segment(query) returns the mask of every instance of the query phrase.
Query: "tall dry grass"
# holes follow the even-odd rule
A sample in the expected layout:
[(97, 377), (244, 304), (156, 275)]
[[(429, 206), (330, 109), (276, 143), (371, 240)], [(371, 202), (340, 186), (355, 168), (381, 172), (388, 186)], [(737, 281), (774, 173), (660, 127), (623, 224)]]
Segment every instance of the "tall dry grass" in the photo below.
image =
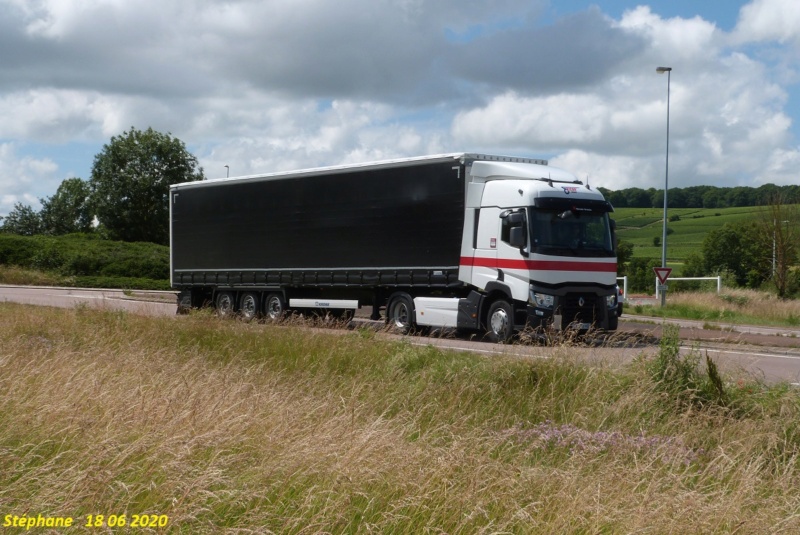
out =
[(800, 472), (798, 468), (798, 395), (786, 387), (767, 388), (755, 383), (737, 386), (741, 411), (683, 408), (649, 380), (646, 363), (638, 362), (620, 373), (580, 365), (568, 353), (553, 360), (526, 361), (461, 354), (380, 339), (368, 331), (335, 335), (293, 327), (250, 325), (198, 315), (182, 318), (158, 319), (85, 309), (57, 310), (0, 304), (0, 514), (65, 515), (155, 513), (169, 515), (169, 533), (557, 533), (570, 532), (792, 533), (800, 529)]
[(663, 310), (658, 306), (628, 308), (627, 312), (643, 312), (671, 317), (680, 317), (710, 321), (746, 323), (783, 326), (800, 326), (800, 300), (782, 299), (771, 293), (744, 289), (725, 289), (722, 293), (710, 292), (671, 292), (667, 298), (667, 306)]

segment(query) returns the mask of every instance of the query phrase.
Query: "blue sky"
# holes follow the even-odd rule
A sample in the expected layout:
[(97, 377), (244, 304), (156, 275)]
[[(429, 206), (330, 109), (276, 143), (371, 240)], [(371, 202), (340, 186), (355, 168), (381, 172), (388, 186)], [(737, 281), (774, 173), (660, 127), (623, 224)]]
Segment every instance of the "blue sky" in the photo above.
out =
[(606, 188), (663, 187), (667, 77), (656, 73), (656, 66), (670, 66), (670, 186), (791, 184), (800, 182), (800, 52), (800, 13), (794, 0), (662, 0), (649, 2), (554, 0), (301, 0), (287, 1), (143, 0), (0, 0), (0, 208), (2, 216), (18, 201), (38, 208), (38, 199), (52, 195), (64, 178), (90, 176), (93, 158), (111, 138), (133, 127), (173, 133), (196, 155), (209, 178), (224, 176), (228, 164), (231, 176), (447, 152), (472, 151), (547, 158), (554, 164)]

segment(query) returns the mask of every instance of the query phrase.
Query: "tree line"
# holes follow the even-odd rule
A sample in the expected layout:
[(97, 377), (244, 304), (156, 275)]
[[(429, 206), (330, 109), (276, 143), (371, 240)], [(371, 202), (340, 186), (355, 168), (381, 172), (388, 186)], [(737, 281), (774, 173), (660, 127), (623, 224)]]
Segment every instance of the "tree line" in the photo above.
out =
[[(789, 202), (800, 202), (800, 185), (779, 186), (772, 184), (766, 184), (755, 188), (743, 186), (731, 187), (703, 186), (692, 186), (684, 188), (669, 188), (667, 203), (669, 208), (720, 208), (761, 206), (767, 204), (777, 197), (785, 199)], [(610, 190), (599, 186), (598, 189), (611, 204), (616, 207), (649, 208), (663, 207), (664, 199), (664, 190), (652, 188), (644, 189), (635, 187), (619, 190)]]
[(142, 131), (132, 127), (129, 131), (113, 137), (94, 158), (90, 179), (68, 178), (61, 183), (54, 195), (40, 200), (42, 207), (37, 212), (29, 205), (16, 203), (12, 211), (1, 220), (0, 231), (22, 235), (59, 235), (96, 232), (109, 239), (131, 242), (150, 242), (165, 245), (169, 242), (169, 187), (173, 184), (204, 179), (203, 170), (198, 164), (197, 158), (188, 152), (183, 142), (169, 134), (160, 133), (150, 128)]

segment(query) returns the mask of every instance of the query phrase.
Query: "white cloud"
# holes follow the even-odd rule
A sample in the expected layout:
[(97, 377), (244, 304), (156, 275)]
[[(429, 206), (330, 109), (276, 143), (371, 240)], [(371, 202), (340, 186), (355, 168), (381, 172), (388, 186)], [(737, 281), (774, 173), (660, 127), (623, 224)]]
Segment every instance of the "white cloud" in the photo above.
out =
[(790, 83), (796, 61), (785, 47), (770, 48), (777, 56), (754, 52), (752, 43), (795, 43), (800, 31), (797, 12), (788, 0), (755, 0), (741, 9), (737, 29), (729, 34), (697, 16), (662, 18), (654, 7), (636, 6), (614, 21), (597, 6), (548, 22), (545, 0), (460, 1), (382, 0), (214, 1), (210, 0), (0, 0), (0, 47), (15, 53), (0, 55), (0, 141), (6, 149), (0, 169), (0, 199), (50, 196), (67, 172), (85, 173), (91, 164), (66, 166), (57, 154), (76, 143), (97, 148), (131, 127), (171, 132), (198, 156), (209, 177), (224, 176), (226, 164), (233, 175), (459, 150), (491, 151), (546, 157), (603, 187), (662, 187), (664, 163), (667, 77), (655, 73), (656, 65), (671, 66), (670, 181), (673, 185), (789, 183), (799, 159), (790, 111)]
[(32, 206), (38, 209), (40, 205), (37, 196), (31, 193), (38, 183), (53, 181), (57, 168), (54, 162), (46, 158), (39, 159), (26, 156), (20, 157), (16, 152), (16, 147), (10, 143), (0, 143), (0, 193), (0, 215), (6, 215), (14, 206), (18, 202)]
[(752, 42), (775, 41), (783, 43), (788, 42), (800, 45), (800, 12), (796, 0), (754, 0), (741, 8), (738, 22), (733, 34), (736, 39), (741, 42)]

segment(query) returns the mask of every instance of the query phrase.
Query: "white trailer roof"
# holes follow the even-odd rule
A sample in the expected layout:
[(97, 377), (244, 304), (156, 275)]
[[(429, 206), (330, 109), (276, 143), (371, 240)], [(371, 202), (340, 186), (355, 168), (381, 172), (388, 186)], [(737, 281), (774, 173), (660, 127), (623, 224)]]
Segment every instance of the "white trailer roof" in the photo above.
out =
[[(547, 160), (507, 156), (503, 156), (473, 153), (447, 153), (443, 154), (349, 164), (271, 173), (212, 179), (171, 185), (171, 189), (180, 189), (195, 187), (211, 186), (229, 182), (271, 180), (287, 178), (296, 178), (304, 176), (312, 176), (357, 170), (365, 170), (381, 168), (401, 167), (423, 162), (445, 161), (450, 160), (462, 163), (469, 161), (514, 164), (523, 167), (529, 168), (531, 164), (542, 167), (547, 166)], [(544, 174), (542, 178), (548, 178)], [(530, 176), (529, 172), (526, 176)]]

